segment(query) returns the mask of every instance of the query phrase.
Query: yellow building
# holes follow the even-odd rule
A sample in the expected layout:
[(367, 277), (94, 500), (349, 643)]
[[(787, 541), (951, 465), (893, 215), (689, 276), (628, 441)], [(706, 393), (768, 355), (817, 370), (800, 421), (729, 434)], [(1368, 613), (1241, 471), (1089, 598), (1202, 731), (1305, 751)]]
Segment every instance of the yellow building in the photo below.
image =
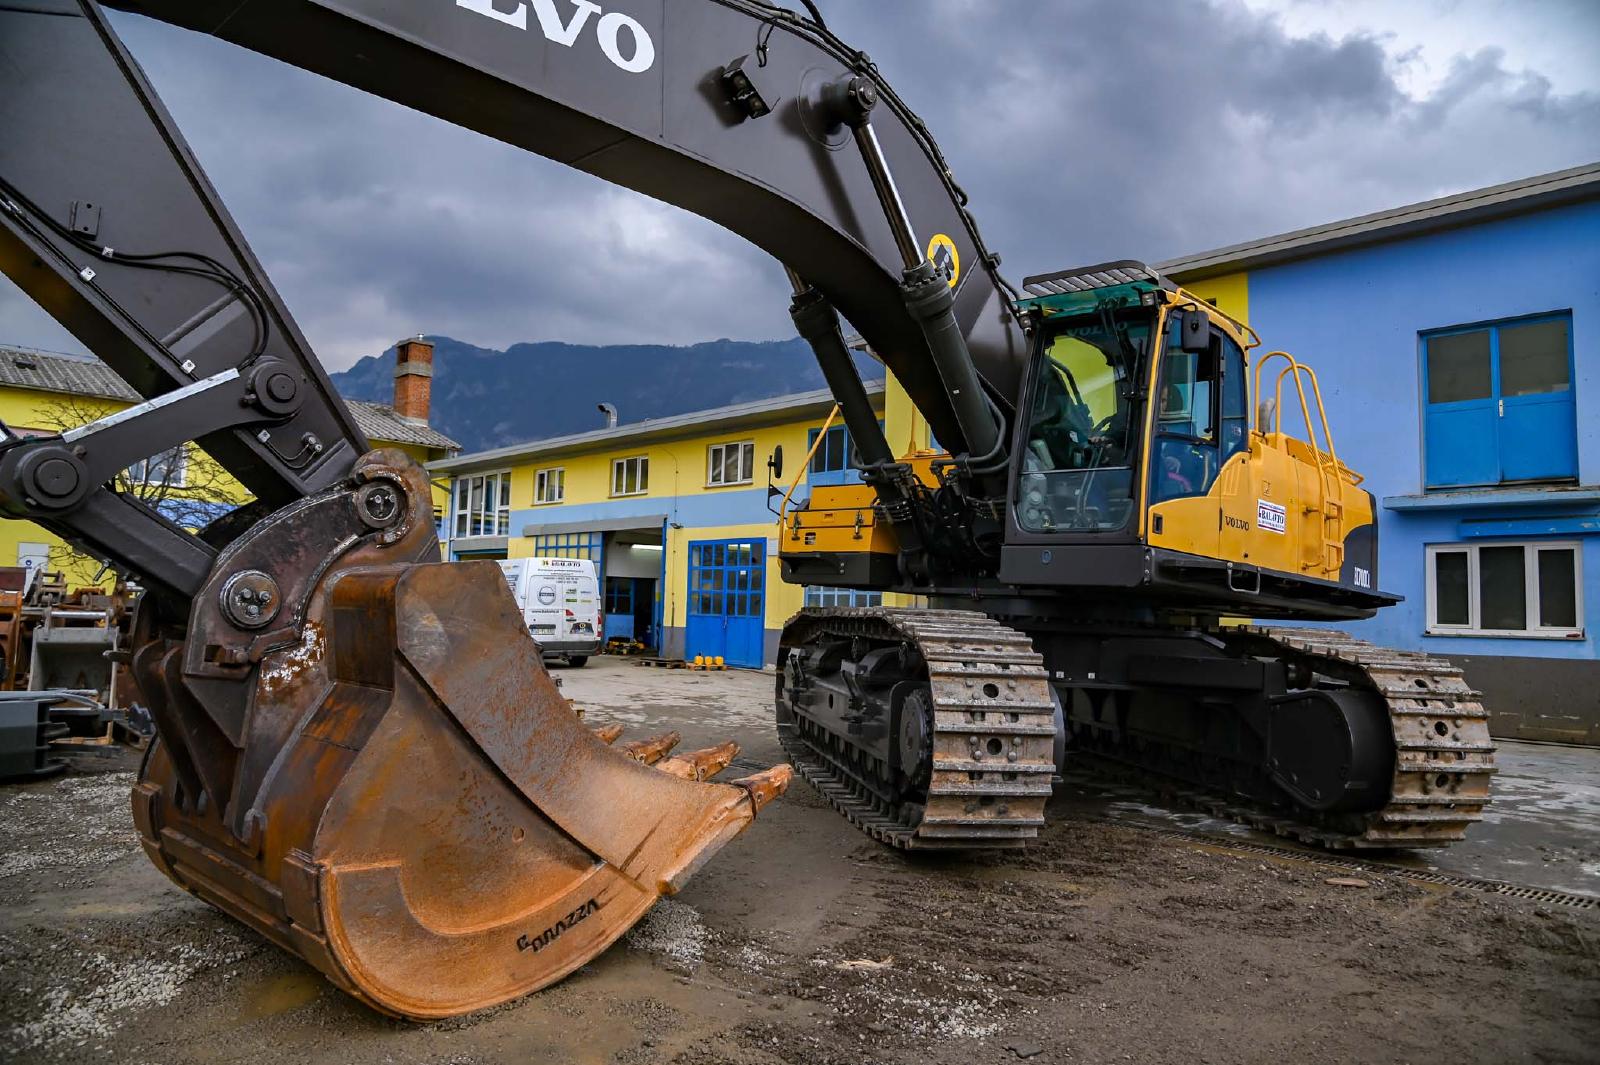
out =
[[(592, 559), (602, 571), (608, 637), (629, 635), (668, 656), (722, 655), (731, 665), (758, 666), (772, 662), (783, 622), (802, 606), (880, 603), (878, 594), (783, 584), (778, 572), (776, 508), (780, 497), (768, 495), (768, 462), (781, 446), (784, 476), (771, 479), (784, 491), (800, 476), (794, 496), (804, 499), (810, 486), (855, 480), (847, 431), (836, 418), (804, 472), (800, 466), (835, 405), (828, 391), (818, 390), (521, 444), (429, 463), (432, 474), (452, 478), (451, 505), (445, 523), (447, 556), (454, 559), (554, 556)], [(877, 381), (867, 388), (897, 452), (927, 445), (927, 431), (900, 390)]]
[[(58, 432), (128, 407), (140, 399), (108, 366), (93, 358), (0, 346), (0, 419), (11, 433), (29, 436)], [(248, 500), (248, 492), (211, 460), (193, 447), (135, 464), (123, 477), (125, 489), (135, 490), (178, 523), (193, 527)], [(416, 388), (414, 365), (431, 361), (431, 344), (408, 340), (401, 349), (416, 353), (397, 373), (397, 386), (406, 386), (407, 415), (383, 404), (348, 402), (360, 428), (375, 446), (398, 446), (422, 463), (454, 454), (459, 445), (427, 425), (428, 390)], [(0, 521), (0, 565), (42, 566), (62, 570), (70, 587), (94, 583), (100, 564), (75, 554), (61, 539), (29, 521)], [(446, 498), (440, 487), (435, 501), (441, 508)]]

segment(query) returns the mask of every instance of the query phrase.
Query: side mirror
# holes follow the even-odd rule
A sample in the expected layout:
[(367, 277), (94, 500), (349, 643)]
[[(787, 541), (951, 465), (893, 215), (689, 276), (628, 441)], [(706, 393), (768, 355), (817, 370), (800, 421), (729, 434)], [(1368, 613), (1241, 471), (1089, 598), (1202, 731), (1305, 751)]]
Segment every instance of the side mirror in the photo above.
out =
[(1181, 350), (1185, 353), (1204, 353), (1209, 351), (1211, 339), (1209, 319), (1205, 313), (1198, 309), (1180, 311), (1180, 328)]
[(767, 463), (768, 469), (773, 480), (781, 480), (783, 473), (783, 449), (781, 444), (775, 445)]

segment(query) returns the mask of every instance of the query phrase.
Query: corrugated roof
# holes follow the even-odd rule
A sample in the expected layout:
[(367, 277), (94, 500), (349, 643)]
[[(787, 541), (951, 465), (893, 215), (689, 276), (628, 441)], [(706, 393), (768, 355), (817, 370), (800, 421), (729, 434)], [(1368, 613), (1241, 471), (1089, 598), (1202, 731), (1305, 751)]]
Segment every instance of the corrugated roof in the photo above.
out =
[(1155, 264), (1162, 273), (1190, 281), (1236, 270), (1271, 265), (1358, 246), (1394, 240), (1600, 197), (1600, 162), (1598, 162), (1280, 234), (1176, 258)]
[[(0, 387), (10, 387), (136, 403), (142, 398), (104, 363), (93, 357), (32, 350), (0, 345)], [(451, 451), (459, 450), (459, 444), (431, 427), (413, 425), (401, 419), (391, 406), (360, 401), (346, 401), (363, 433), (372, 439)]]
[(345, 400), (361, 430), (369, 439), (408, 444), (451, 451), (459, 450), (459, 443), (430, 427), (415, 425), (401, 419), (393, 407), (364, 401)]
[[(834, 396), (826, 388), (698, 411), (585, 432), (531, 441), (428, 463), (427, 468), (433, 471), (451, 471), (505, 464), (552, 452), (592, 449), (600, 445), (645, 437), (683, 435), (693, 432), (713, 431), (731, 425), (771, 424), (811, 412), (825, 414), (834, 404)], [(883, 381), (869, 381), (864, 384), (869, 397), (884, 392)]]
[(66, 394), (110, 399), (132, 403), (141, 398), (105, 364), (92, 357), (43, 352), (0, 346), (0, 385)]

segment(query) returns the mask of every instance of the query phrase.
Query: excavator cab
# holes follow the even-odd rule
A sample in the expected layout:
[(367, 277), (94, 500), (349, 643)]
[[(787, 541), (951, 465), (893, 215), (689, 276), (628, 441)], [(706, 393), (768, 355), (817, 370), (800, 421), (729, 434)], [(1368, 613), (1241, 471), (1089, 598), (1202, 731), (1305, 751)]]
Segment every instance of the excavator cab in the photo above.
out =
[[(1206, 612), (1321, 618), (1360, 618), (1395, 599), (1377, 592), (1374, 502), (1358, 475), (1338, 460), (1313, 369), (1281, 351), (1251, 359), (1260, 339), (1247, 327), (1138, 262), (1124, 261), (1028, 279), (1021, 309), (1033, 322), (1034, 351), (1016, 420), (1011, 517), (1000, 567), (1001, 580), (1080, 587), (1191, 605)], [(1304, 420), (1303, 439), (1282, 428), (1286, 396)], [(1271, 367), (1270, 397), (1253, 410), (1250, 397), (1263, 395), (1262, 372)], [(1057, 551), (1054, 546), (1097, 546), (1089, 551)]]

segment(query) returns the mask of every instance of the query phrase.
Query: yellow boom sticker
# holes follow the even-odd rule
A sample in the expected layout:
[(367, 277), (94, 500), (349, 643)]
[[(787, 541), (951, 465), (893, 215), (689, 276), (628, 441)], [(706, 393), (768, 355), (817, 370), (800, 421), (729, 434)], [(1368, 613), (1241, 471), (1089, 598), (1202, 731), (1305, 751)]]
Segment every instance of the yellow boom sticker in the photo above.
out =
[(953, 240), (945, 234), (937, 233), (929, 241), (926, 251), (926, 258), (938, 268), (947, 272), (949, 277), (948, 284), (953, 290), (956, 286), (960, 275), (960, 262), (959, 253)]

